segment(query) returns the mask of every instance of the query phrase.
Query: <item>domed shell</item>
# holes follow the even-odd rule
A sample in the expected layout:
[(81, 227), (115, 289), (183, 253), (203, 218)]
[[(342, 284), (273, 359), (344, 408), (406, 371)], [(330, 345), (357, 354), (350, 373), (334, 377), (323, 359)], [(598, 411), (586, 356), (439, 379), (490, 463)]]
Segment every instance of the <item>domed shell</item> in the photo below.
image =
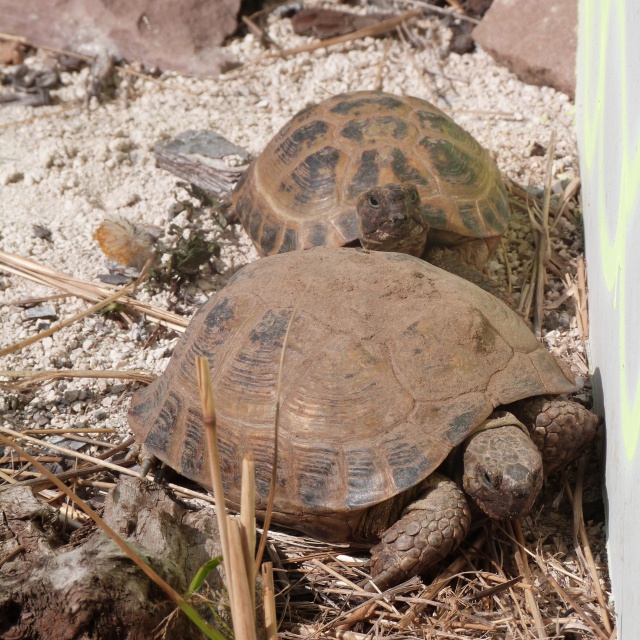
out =
[(234, 207), (240, 220), (262, 255), (321, 246), (343, 246), (359, 239), (355, 211), (358, 196), (369, 187), (387, 183), (411, 183), (417, 186), (430, 227), (430, 242), (452, 244), (467, 238), (485, 238), (492, 251), (507, 227), (509, 212), (507, 196), (496, 163), (471, 135), (429, 102), (413, 97), (402, 97), (375, 91), (362, 91), (335, 96), (300, 112), (287, 123), (246, 171), (233, 194)]
[(260, 510), (266, 506), (272, 464), (277, 375), (282, 344), (294, 306), (300, 303), (290, 330), (282, 379), (277, 486), (274, 519), (322, 538), (348, 540), (361, 511), (412, 487), (432, 473), (454, 447), (464, 440), (497, 406), (537, 394), (572, 392), (575, 387), (515, 312), (494, 297), (466, 281), (410, 255), (344, 249), (321, 249), (284, 254), (252, 263), (237, 273), (226, 287), (200, 308), (180, 341), (163, 376), (134, 395), (129, 415), (131, 429), (153, 454), (188, 477), (210, 488), (204, 431), (195, 368), (195, 356), (205, 356), (210, 363), (223, 477), (229, 503), (240, 504), (241, 460), (249, 450), (255, 456), (257, 504)]

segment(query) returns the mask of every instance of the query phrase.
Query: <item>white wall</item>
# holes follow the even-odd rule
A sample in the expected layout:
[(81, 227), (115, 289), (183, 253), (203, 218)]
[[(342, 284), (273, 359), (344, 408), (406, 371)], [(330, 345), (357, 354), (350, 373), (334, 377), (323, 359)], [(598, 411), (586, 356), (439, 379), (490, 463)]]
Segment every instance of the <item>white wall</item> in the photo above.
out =
[(579, 36), (576, 105), (584, 208), (589, 297), (591, 360), (598, 402), (606, 417), (606, 484), (608, 504), (608, 551), (618, 622), (618, 638), (622, 640), (640, 639), (640, 0), (579, 0)]

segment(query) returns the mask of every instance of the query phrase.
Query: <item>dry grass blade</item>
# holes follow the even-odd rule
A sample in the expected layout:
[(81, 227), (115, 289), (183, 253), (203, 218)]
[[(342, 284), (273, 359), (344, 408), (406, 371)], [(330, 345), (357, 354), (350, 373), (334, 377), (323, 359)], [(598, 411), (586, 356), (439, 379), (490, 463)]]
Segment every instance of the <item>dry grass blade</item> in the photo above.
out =
[[(85, 428), (52, 428), (48, 429), (44, 428), (26, 429), (21, 432), (22, 434), (35, 435), (40, 435), (44, 434), (47, 435), (70, 434), (93, 433), (114, 433), (117, 431), (113, 428), (95, 428), (87, 427)], [(117, 445), (109, 445), (114, 447)]]
[(225, 640), (218, 632), (203, 621), (188, 603), (148, 565), (134, 552), (130, 545), (121, 538), (98, 514), (39, 462), (10, 439), (0, 434), (0, 441), (16, 450), (21, 455), (28, 459), (35, 468), (57, 486), (72, 502), (89, 516), (147, 576), (155, 584), (167, 594), (182, 611), (205, 633), (210, 637), (219, 640)]
[[(612, 628), (602, 590), (598, 574), (584, 522), (582, 503), (583, 484), (585, 471), (588, 460), (588, 454), (584, 454), (580, 460), (575, 490), (572, 498), (573, 506), (574, 536), (579, 537), (587, 564), (587, 568), (592, 580), (599, 606), (602, 622), (608, 634), (612, 634)], [(575, 543), (577, 547), (578, 542), (576, 538)]]
[(586, 272), (585, 264), (583, 256), (579, 254), (577, 261), (577, 290), (574, 299), (577, 313), (576, 315), (580, 332), (584, 341), (589, 337), (589, 321), (587, 297)]
[(24, 548), (23, 546), (19, 545), (2, 558), (0, 560), (0, 567), (1, 567), (7, 562), (8, 562), (18, 555)]
[(287, 57), (306, 52), (311, 52), (315, 50), (364, 38), (383, 34), (393, 29), (406, 20), (424, 14), (423, 9), (414, 9), (403, 14), (378, 23), (374, 25), (340, 36), (323, 40), (319, 42), (290, 49), (286, 49), (276, 53), (267, 54), (265, 58)]
[(576, 196), (580, 189), (581, 185), (580, 178), (576, 177), (567, 185), (557, 206), (552, 227), (555, 229), (560, 218), (564, 213), (572, 221), (572, 217), (569, 212), (568, 205)]
[[(78, 279), (40, 264), (29, 259), (6, 252), (0, 251), (0, 268), (12, 274), (20, 276), (37, 283), (59, 289), (77, 297), (93, 302), (102, 301), (113, 294), (113, 291), (91, 282)], [(119, 303), (130, 307), (156, 322), (179, 332), (183, 332), (188, 324), (188, 319), (141, 302), (127, 296), (119, 298)]]
[(551, 193), (551, 183), (553, 175), (553, 160), (555, 148), (555, 132), (552, 131), (548, 149), (545, 177), (545, 188), (542, 209), (537, 217), (532, 209), (529, 210), (532, 224), (536, 250), (534, 261), (533, 281), (534, 287), (533, 330), (537, 337), (541, 337), (544, 301), (544, 288), (547, 281), (546, 268), (550, 258), (551, 248), (549, 233), (549, 216)]
[[(420, 594), (420, 598), (426, 600), (433, 600), (440, 590), (446, 586), (464, 567), (467, 562), (467, 557), (459, 557), (450, 564), (448, 568), (444, 571)], [(428, 605), (427, 602), (413, 605), (400, 621), (398, 626), (400, 630), (407, 629), (413, 621)], [(487, 534), (485, 530), (475, 538), (470, 547), (469, 551), (476, 552), (480, 550), (486, 542), (487, 538)]]
[(574, 609), (574, 610), (582, 619), (596, 634), (596, 635), (604, 640), (608, 640), (609, 636), (606, 634), (598, 627), (593, 622), (585, 613), (581, 606), (550, 576), (546, 574), (546, 579), (553, 587), (564, 601)]
[(135, 477), (138, 477), (138, 473), (119, 465), (114, 464), (96, 457), (66, 448), (26, 435), (23, 433), (4, 427), (0, 427), (0, 432), (10, 436), (15, 439), (21, 439), (38, 445), (42, 447), (63, 453), (73, 458), (81, 459), (121, 473)]
[[(233, 627), (236, 640), (256, 640), (255, 577), (253, 567), (253, 555), (256, 535), (255, 526), (255, 483), (253, 457), (248, 455), (243, 461), (243, 475), (241, 493), (241, 507), (242, 511), (240, 520), (229, 518), (226, 512), (224, 493), (217, 442), (217, 430), (214, 399), (208, 362), (206, 358), (196, 357), (196, 369), (205, 425), (212, 482), (224, 561), (227, 589), (229, 596)], [(275, 609), (275, 602), (264, 605)]]
[(263, 531), (261, 536), (260, 543), (256, 556), (255, 566), (256, 570), (256, 577), (260, 566), (266, 545), (268, 530), (270, 525), (275, 497), (277, 473), (279, 425), (280, 407), (282, 376), (284, 365), (284, 360), (291, 327), (296, 316), (298, 309), (308, 290), (311, 285), (309, 282), (292, 311), (284, 338), (280, 357), (278, 377), (276, 391), (276, 403), (274, 433), (274, 451), (268, 501), (263, 524)]
[(81, 370), (65, 369), (61, 370), (33, 371), (21, 370), (7, 371), (9, 370), (0, 370), (0, 377), (20, 378), (14, 382), (0, 381), (0, 388), (4, 388), (16, 390), (25, 390), (45, 380), (55, 380), (67, 378), (112, 379), (119, 379), (149, 383), (153, 381), (157, 376), (154, 372), (137, 370)]
[(245, 555), (247, 578), (249, 586), (252, 606), (255, 610), (255, 589), (254, 566), (254, 558), (256, 539), (255, 494), (255, 464), (253, 455), (250, 453), (245, 456), (243, 461), (242, 472), (240, 521), (243, 536), (242, 540), (244, 544), (243, 551)]
[(435, 13), (446, 16), (453, 16), (461, 20), (473, 23), (474, 24), (479, 24), (480, 20), (471, 17), (456, 9), (449, 9), (437, 6), (423, 0), (413, 0), (412, 4), (421, 6)]
[(144, 279), (152, 264), (150, 259), (145, 265), (139, 277), (131, 284), (85, 310), (74, 315), (48, 329), (8, 347), (0, 350), (0, 357), (8, 355), (52, 335), (79, 320), (92, 314), (113, 302), (128, 294), (133, 293)]
[[(217, 518), (220, 532), (221, 544), (224, 558), (230, 558), (230, 547), (228, 525), (224, 495), (224, 491), (219, 460), (219, 453), (217, 443), (217, 430), (214, 399), (211, 384), (209, 364), (205, 358), (197, 356), (195, 361), (200, 395), (209, 457), (211, 479), (216, 507)], [(232, 603), (234, 599), (234, 577), (228, 566), (225, 572), (227, 579), (227, 589)]]
[(264, 617), (266, 636), (266, 640), (277, 640), (277, 617), (275, 603), (275, 591), (273, 573), (273, 564), (270, 562), (265, 562), (262, 566), (262, 582), (264, 606)]
[[(518, 542), (515, 551), (515, 557), (516, 563), (521, 574), (524, 585), (531, 587), (533, 583), (526, 553), (524, 551), (526, 547), (519, 519), (516, 519), (511, 522), (506, 523), (508, 527), (512, 527), (515, 537)], [(546, 637), (544, 626), (538, 603), (533, 593), (529, 587), (524, 589), (525, 600), (536, 625), (537, 637), (541, 639)]]
[[(231, 598), (231, 609), (233, 625), (236, 640), (256, 640), (255, 609), (251, 595), (252, 590), (250, 586), (254, 581), (253, 575), (249, 576), (247, 561), (250, 557), (245, 555), (243, 549), (243, 534), (240, 522), (236, 519), (229, 518), (227, 522), (228, 526), (230, 556), (224, 556), (228, 561), (226, 575), (229, 581), (229, 575), (233, 574), (233, 594)], [(253, 554), (253, 550), (251, 550), (251, 560)]]

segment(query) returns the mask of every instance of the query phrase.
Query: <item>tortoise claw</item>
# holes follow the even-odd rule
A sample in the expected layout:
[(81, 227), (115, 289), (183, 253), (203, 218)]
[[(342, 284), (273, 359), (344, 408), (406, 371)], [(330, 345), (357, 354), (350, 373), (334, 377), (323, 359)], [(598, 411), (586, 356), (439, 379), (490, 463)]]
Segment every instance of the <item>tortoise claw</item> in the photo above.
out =
[(158, 459), (154, 456), (147, 454), (142, 457), (140, 468), (139, 477), (141, 478), (145, 478), (151, 469), (157, 465)]

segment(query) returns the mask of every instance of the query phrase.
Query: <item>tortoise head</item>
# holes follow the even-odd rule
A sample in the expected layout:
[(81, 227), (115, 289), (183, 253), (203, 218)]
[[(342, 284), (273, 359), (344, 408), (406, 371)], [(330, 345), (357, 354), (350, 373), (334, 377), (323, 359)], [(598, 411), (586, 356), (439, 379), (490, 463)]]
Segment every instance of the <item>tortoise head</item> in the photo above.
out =
[(463, 470), (463, 485), (465, 490), (489, 517), (496, 519), (506, 519), (522, 517), (530, 510), (542, 486), (543, 470), (541, 454), (529, 436), (515, 426), (504, 426), (478, 432), (467, 440), (464, 449)]
[(362, 193), (357, 202), (356, 209), (360, 241), (364, 249), (399, 252), (421, 257), (426, 243), (428, 226), (422, 212), (420, 198), (416, 186), (408, 184), (386, 184), (369, 188)]

